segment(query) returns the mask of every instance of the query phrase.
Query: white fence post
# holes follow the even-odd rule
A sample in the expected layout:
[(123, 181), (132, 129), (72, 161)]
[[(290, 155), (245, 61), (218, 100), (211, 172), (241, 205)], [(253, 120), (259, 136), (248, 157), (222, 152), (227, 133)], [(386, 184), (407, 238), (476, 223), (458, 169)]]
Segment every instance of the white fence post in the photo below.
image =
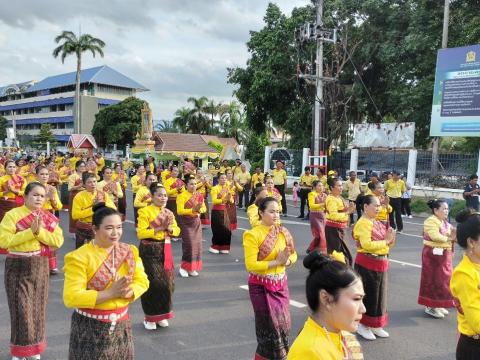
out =
[(47, 156), (50, 156), (50, 142), (47, 142), (46, 146), (47, 144), (47, 153), (46, 151)]
[(476, 172), (477, 176), (479, 176), (480, 178), (480, 148), (479, 150), (479, 154), (477, 166), (477, 174)]
[(265, 146), (264, 159), (264, 173), (265, 173), (269, 172), (270, 168), (270, 160), (271, 150), (271, 146)]
[(417, 157), (418, 151), (415, 149), (410, 149), (409, 152), (408, 164), (407, 171), (407, 183), (411, 186), (413, 187), (415, 183), (416, 175), (416, 169)]
[(353, 148), (352, 150), (351, 148), (350, 166), (350, 171), (357, 171), (358, 169), (358, 165), (359, 149), (357, 149)]
[(310, 148), (303, 148), (302, 161), (302, 168), (301, 172), (303, 172), (303, 170), (305, 167), (310, 165), (309, 160)]

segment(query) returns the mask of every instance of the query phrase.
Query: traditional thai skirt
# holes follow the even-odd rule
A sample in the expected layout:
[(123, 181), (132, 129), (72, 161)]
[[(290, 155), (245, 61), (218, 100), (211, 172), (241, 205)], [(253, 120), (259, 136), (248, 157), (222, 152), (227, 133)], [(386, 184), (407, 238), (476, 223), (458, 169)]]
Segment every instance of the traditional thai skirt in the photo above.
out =
[(76, 231), (75, 230), (76, 249), (77, 249), (87, 243), (93, 239), (94, 239), (95, 235), (93, 231), (92, 224), (81, 222), (83, 221), (78, 221), (75, 223)]
[(325, 234), (325, 216), (323, 211), (310, 211), (310, 215), (309, 215), (311, 230), (313, 238), (309, 246), (307, 251), (311, 252), (317, 249), (323, 254), (327, 254), (327, 244)]
[(212, 240), (212, 248), (218, 250), (230, 250), (232, 232), (231, 232), (228, 214), (226, 212), (226, 205), (215, 205), (212, 207), (211, 218)]
[(418, 302), (421, 305), (434, 308), (453, 308), (455, 305), (453, 297), (450, 290), (450, 282), (452, 274), (452, 250), (448, 248), (436, 250), (441, 255), (434, 255), (434, 248), (425, 245), (422, 252), (422, 264), (421, 279)]
[(181, 229), (182, 239), (182, 255), (181, 268), (188, 271), (200, 271), (202, 268), (202, 224), (200, 218), (197, 216), (179, 216), (179, 224)]
[(346, 223), (338, 223), (326, 220), (325, 230), (325, 234), (327, 246), (327, 253), (330, 254), (334, 251), (341, 252), (345, 255), (346, 264), (352, 266), (353, 260), (350, 250), (345, 242), (345, 237)]
[(169, 319), (175, 317), (172, 309), (172, 298), (174, 290), (174, 270), (172, 253), (170, 240), (164, 241), (158, 241), (151, 239), (141, 240), (139, 248), (139, 254), (141, 258), (150, 283), (149, 288), (141, 297), (141, 303), (145, 316), (145, 320), (151, 322), (158, 322), (165, 319)]
[(289, 308), (289, 294), (287, 278), (285, 274), (265, 275), (250, 274), (248, 282), (250, 297), (254, 311), (257, 342), (257, 347), (254, 360), (281, 360), (286, 359), (289, 348), (289, 337), (291, 329), (291, 322)]
[(10, 253), (7, 257), (5, 263), (5, 286), (10, 313), (11, 327), (11, 339), (10, 343), (11, 355), (21, 358), (26, 357), (31, 357), (42, 353), (45, 349), (47, 345), (45, 326), (48, 295), (49, 271), (48, 258), (44, 256), (40, 256), (41, 252), (37, 251), (29, 253)]
[(355, 269), (362, 279), (365, 295), (363, 302), (366, 308), (366, 312), (362, 317), (360, 323), (368, 327), (379, 328), (386, 326), (388, 322), (387, 305), (387, 292), (388, 282), (387, 273), (389, 266), (388, 256), (378, 256), (371, 254), (357, 253), (355, 261)]

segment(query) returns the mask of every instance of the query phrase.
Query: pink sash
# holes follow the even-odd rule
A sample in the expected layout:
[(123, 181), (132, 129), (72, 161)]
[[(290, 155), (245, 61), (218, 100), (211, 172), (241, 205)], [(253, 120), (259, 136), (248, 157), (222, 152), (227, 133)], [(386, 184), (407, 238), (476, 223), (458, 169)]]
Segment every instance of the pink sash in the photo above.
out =
[(190, 198), (185, 204), (185, 208), (187, 209), (191, 209), (192, 208), (198, 204), (202, 204), (204, 202), (204, 198), (202, 194), (198, 193), (194, 193)]
[(18, 232), (26, 230), (31, 227), (32, 223), (36, 217), (40, 217), (43, 223), (46, 230), (53, 233), (55, 229), (58, 225), (60, 221), (57, 217), (50, 212), (42, 209), (33, 212), (23, 218), (16, 223), (16, 231)]
[(259, 248), (258, 259), (260, 261), (264, 260), (274, 249), (280, 233), (283, 233), (286, 241), (286, 245), (290, 250), (292, 254), (295, 251), (293, 239), (289, 231), (284, 227), (280, 225), (273, 225), (270, 230), (266, 237), (262, 243)]
[[(118, 243), (110, 252), (105, 260), (87, 284), (87, 289), (91, 289), (99, 291), (104, 290), (109, 283), (114, 280), (114, 276), (123, 263), (126, 262), (128, 266), (128, 273), (126, 277), (133, 278), (136, 265), (133, 253), (130, 245), (123, 243)], [(112, 258), (114, 254), (116, 258)], [(113, 268), (115, 263), (115, 270)]]
[(169, 226), (173, 225), (174, 219), (174, 215), (169, 209), (163, 208), (160, 212), (158, 216), (150, 223), (150, 228), (154, 229), (158, 229), (165, 232), (164, 251), (164, 269), (169, 270), (173, 268), (173, 258), (170, 239), (170, 235), (168, 234), (167, 230)]

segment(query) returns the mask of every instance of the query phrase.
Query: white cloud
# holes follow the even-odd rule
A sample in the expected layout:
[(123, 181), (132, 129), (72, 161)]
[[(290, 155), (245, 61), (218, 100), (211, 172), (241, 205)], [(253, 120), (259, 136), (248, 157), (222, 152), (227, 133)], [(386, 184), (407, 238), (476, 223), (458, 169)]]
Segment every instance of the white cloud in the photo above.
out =
[[(226, 83), (227, 67), (243, 66), (249, 56), (245, 44), (249, 37), (249, 31), (261, 29), (268, 0), (87, 0), (68, 2), (60, 0), (44, 0), (40, 1), (16, 0), (1, 8), (0, 20), (0, 86), (34, 79), (39, 80), (47, 76), (75, 70), (75, 58), (67, 58), (64, 65), (59, 59), (54, 59), (51, 54), (55, 45), (53, 39), (63, 30), (81, 31), (100, 38), (106, 42), (105, 58), (93, 58), (88, 52), (82, 59), (83, 68), (107, 64), (151, 89), (140, 96), (150, 102), (156, 119), (164, 118), (171, 119), (175, 110), (185, 105), (188, 97), (205, 96), (223, 102), (231, 100), (233, 87)], [(308, 5), (310, 0), (276, 0), (283, 12), (290, 13), (293, 7)]]

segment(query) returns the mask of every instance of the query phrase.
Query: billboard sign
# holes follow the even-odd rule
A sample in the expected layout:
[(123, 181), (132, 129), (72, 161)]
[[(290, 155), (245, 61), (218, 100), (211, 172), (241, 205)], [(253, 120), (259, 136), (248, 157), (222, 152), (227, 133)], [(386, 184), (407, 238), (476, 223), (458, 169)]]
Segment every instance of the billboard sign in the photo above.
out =
[(480, 136), (480, 44), (463, 47), (438, 50), (433, 99), (430, 132), (430, 136)]
[(353, 141), (350, 143), (350, 147), (359, 148), (368, 148), (372, 147), (387, 148), (414, 148), (415, 123), (411, 122), (406, 122), (404, 123), (374, 123), (356, 124), (354, 127)]

